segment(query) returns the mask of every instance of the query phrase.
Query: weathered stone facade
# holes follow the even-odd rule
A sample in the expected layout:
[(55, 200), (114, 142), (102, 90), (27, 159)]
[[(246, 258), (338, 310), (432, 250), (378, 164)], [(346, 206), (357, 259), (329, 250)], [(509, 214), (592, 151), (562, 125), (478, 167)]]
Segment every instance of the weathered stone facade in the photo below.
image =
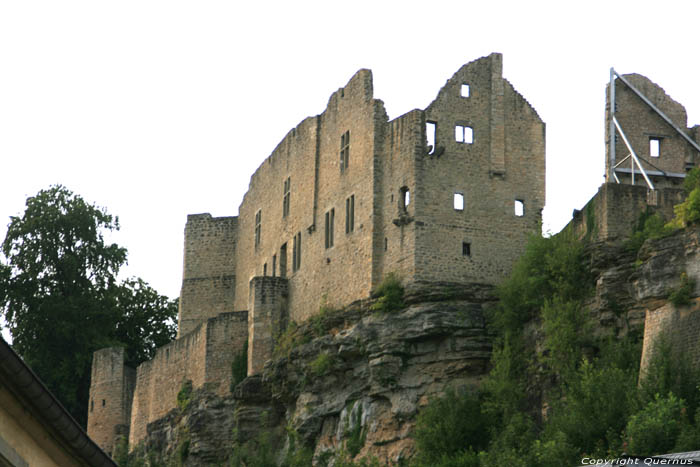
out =
[[(337, 308), (368, 297), (388, 273), (396, 273), (408, 290), (417, 291), (437, 285), (493, 285), (508, 274), (531, 233), (539, 232), (545, 199), (545, 125), (527, 101), (502, 76), (502, 55), (492, 54), (460, 67), (425, 110), (415, 110), (390, 121), (381, 101), (373, 97), (372, 71), (360, 69), (345, 86), (333, 93), (323, 114), (305, 119), (289, 132), (253, 175), (237, 217), (213, 218), (208, 214), (191, 215), (187, 218), (178, 339), (159, 350), (155, 358), (137, 368), (133, 400), (119, 413), (93, 414), (92, 434), (107, 446), (114, 437), (114, 426), (128, 420), (129, 442), (132, 447), (145, 436), (147, 424), (161, 418), (173, 407), (182, 382), (190, 379), (196, 389), (207, 383), (220, 383), (220, 390), (227, 391), (232, 359), (248, 340), (248, 375), (259, 373), (272, 354), (277, 337), (290, 321), (302, 322), (317, 313), (320, 305)], [(103, 373), (103, 360), (95, 359), (93, 372)], [(212, 360), (217, 362), (218, 372), (209, 372)], [(100, 390), (96, 379), (92, 389), (96, 396)]]

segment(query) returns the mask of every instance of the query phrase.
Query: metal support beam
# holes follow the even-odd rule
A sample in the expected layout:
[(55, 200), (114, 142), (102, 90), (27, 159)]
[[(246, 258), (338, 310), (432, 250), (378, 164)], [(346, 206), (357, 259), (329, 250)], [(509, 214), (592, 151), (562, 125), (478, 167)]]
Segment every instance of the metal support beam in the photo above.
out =
[(668, 117), (659, 109), (645, 96), (638, 90), (625, 78), (619, 74), (613, 69), (611, 67), (611, 80), (613, 74), (616, 76), (627, 86), (645, 103), (653, 110), (695, 149), (700, 153), (700, 146), (683, 131)]
[(618, 122), (616, 118), (613, 115), (612, 120), (620, 135), (629, 151), (632, 158), (632, 167), (631, 171), (632, 175), (632, 184), (634, 184), (634, 173), (635, 175), (634, 166), (635, 163), (640, 170), (649, 188), (653, 190), (655, 189), (653, 184), (647, 175), (645, 170), (642, 166), (637, 156), (623, 131)]
[(616, 109), (615, 96), (615, 70), (611, 67), (610, 72), (609, 99), (610, 101), (609, 116), (610, 120), (609, 127), (609, 152), (611, 172), (617, 181), (617, 179), (612, 168), (616, 163), (616, 156), (615, 127), (613, 121)]

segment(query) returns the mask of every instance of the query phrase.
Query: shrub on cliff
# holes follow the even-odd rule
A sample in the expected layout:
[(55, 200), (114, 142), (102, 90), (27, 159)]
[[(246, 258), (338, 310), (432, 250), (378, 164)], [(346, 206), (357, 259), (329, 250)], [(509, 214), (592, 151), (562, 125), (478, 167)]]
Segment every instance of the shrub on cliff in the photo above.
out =
[(400, 310), (404, 305), (403, 299), (404, 289), (398, 276), (398, 275), (392, 272), (386, 275), (385, 277), (374, 292), (374, 294), (377, 298), (377, 301), (371, 306), (371, 310), (383, 312), (394, 312)]
[(674, 207), (675, 218), (669, 224), (670, 227), (681, 228), (700, 222), (700, 168), (696, 167), (687, 174), (684, 183), (684, 189), (687, 195), (686, 199), (681, 203)]

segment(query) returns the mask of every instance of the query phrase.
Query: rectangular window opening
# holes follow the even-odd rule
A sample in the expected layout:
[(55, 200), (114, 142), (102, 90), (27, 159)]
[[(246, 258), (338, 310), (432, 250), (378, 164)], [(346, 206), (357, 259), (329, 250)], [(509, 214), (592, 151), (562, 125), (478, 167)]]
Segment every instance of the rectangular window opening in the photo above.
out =
[(274, 277), (276, 276), (277, 256), (275, 255), (273, 255), (272, 260), (272, 277)]
[(436, 145), (436, 131), (437, 123), (433, 121), (426, 121), (426, 133), (428, 154), (431, 155), (435, 153)]
[(470, 88), (468, 84), (464, 83), (461, 85), (460, 92), (460, 96), (466, 98), (468, 98), (470, 95)]
[(661, 157), (660, 156), (660, 145), (661, 139), (659, 138), (650, 138), (649, 143), (649, 147), (650, 157), (655, 158)]
[(279, 261), (280, 276), (281, 278), (285, 278), (286, 277), (287, 267), (287, 243), (285, 243), (281, 246), (279, 256), (280, 256)]
[(343, 174), (349, 165), (349, 130), (341, 135), (340, 154), (340, 172)]
[(334, 227), (334, 209), (329, 210), (331, 211), (326, 212), (325, 217), (325, 248), (331, 248), (334, 243), (334, 231), (333, 233)]
[(294, 236), (293, 243), (293, 271), (297, 272), (300, 268), (301, 258), (301, 233), (299, 232)]
[(463, 242), (462, 245), (462, 255), (466, 257), (470, 257), (471, 255), (471, 247), (470, 243), (466, 242)]
[(410, 203), (410, 190), (405, 186), (400, 189), (400, 195), (399, 199), (400, 205), (400, 209), (405, 211)]
[(261, 210), (258, 210), (256, 214), (255, 215), (255, 245), (256, 249), (260, 244), (261, 238)]
[(462, 211), (464, 208), (464, 196), (462, 193), (456, 192), (454, 195), (453, 203), (454, 207), (455, 210)]
[(284, 183), (284, 187), (283, 208), (283, 218), (285, 218), (289, 215), (290, 209), (290, 177), (287, 177)]
[(264, 263), (263, 268), (263, 276), (267, 276), (267, 263)]
[(514, 210), (515, 216), (519, 217), (523, 217), (524, 215), (524, 206), (525, 204), (523, 200), (516, 199), (514, 203)]
[(354, 208), (355, 200), (354, 195), (352, 195), (346, 199), (346, 234), (352, 233), (354, 230)]
[(473, 130), (470, 126), (455, 125), (455, 141), (459, 143), (468, 144), (473, 144)]

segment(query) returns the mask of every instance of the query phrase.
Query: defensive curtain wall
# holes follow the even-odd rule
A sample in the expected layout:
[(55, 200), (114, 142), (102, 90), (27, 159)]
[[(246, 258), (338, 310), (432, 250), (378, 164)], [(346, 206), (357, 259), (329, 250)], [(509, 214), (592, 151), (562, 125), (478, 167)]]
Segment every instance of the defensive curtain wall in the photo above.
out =
[[(638, 225), (641, 215), (656, 213), (667, 222), (674, 217), (674, 206), (684, 199), (682, 185), (686, 172), (700, 163), (700, 129), (698, 125), (688, 128), (686, 109), (666, 94), (662, 88), (639, 74), (615, 75), (613, 94), (609, 84), (606, 91), (606, 181), (583, 209), (574, 211), (573, 219), (567, 227), (580, 237), (586, 237), (593, 241), (619, 241), (628, 238)], [(666, 300), (668, 283), (680, 283), (680, 274), (675, 277), (651, 277), (642, 279), (664, 285), (658, 294), (662, 299), (650, 300), (645, 318), (641, 373), (647, 368), (659, 336), (666, 334), (670, 337), (677, 351), (690, 356), (693, 364), (700, 365), (700, 314), (696, 311), (699, 304), (697, 299), (687, 305), (677, 306)], [(700, 287), (700, 264), (697, 246), (700, 242), (696, 232), (686, 232), (681, 242), (685, 247), (664, 251), (649, 260), (656, 274), (669, 269), (667, 262), (673, 262), (673, 269), (682, 271)], [(639, 159), (644, 175), (638, 165), (632, 166), (631, 152)], [(613, 110), (619, 129), (611, 122)], [(610, 152), (613, 134), (615, 150)], [(653, 189), (644, 178), (645, 174), (651, 182)]]
[(132, 447), (144, 437), (147, 425), (174, 409), (181, 382), (190, 379), (196, 388), (206, 383), (218, 383), (218, 391), (227, 392), (232, 359), (248, 340), (248, 374), (258, 373), (271, 354), (276, 336), (291, 321), (303, 321), (317, 312), (322, 302), (338, 307), (367, 297), (389, 272), (396, 272), (407, 287), (421, 287), (433, 284), (495, 283), (507, 274), (524, 247), (528, 234), (539, 231), (545, 196), (545, 126), (529, 103), (502, 77), (502, 55), (493, 54), (463, 66), (447, 82), (429, 106), (389, 121), (383, 102), (373, 97), (372, 72), (360, 69), (345, 86), (333, 93), (323, 114), (305, 119), (289, 132), (253, 175), (237, 217), (213, 218), (207, 214), (188, 216), (185, 234), (183, 282), (180, 300), (178, 339), (157, 351), (156, 358), (139, 366), (134, 377), (123, 365), (123, 352), (107, 348), (94, 359), (89, 432), (107, 451), (111, 451), (116, 433), (128, 432)]

